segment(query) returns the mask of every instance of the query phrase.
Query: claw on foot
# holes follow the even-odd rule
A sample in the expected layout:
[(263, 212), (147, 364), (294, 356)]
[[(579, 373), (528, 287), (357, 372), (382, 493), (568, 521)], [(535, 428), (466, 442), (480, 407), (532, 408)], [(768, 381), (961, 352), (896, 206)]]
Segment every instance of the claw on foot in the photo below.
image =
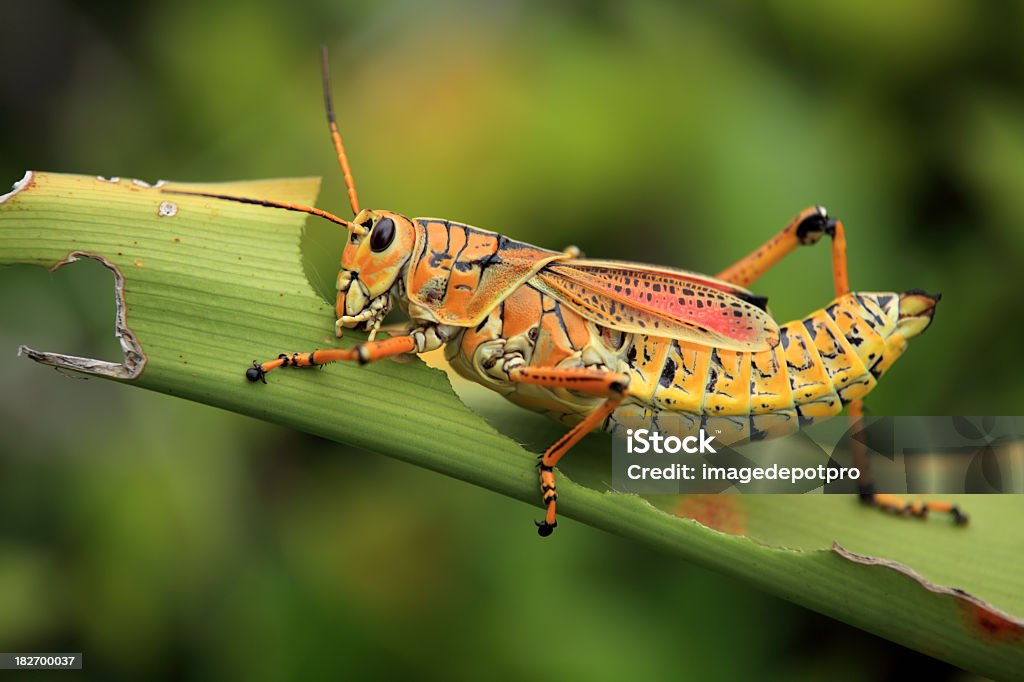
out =
[(245, 375), (250, 382), (256, 382), (258, 381), (266, 384), (265, 375), (266, 374), (259, 363), (254, 360), (253, 362), (253, 366), (247, 369)]
[(557, 525), (557, 522), (550, 524), (546, 521), (534, 521), (537, 528), (538, 535), (542, 537), (546, 537), (550, 536)]

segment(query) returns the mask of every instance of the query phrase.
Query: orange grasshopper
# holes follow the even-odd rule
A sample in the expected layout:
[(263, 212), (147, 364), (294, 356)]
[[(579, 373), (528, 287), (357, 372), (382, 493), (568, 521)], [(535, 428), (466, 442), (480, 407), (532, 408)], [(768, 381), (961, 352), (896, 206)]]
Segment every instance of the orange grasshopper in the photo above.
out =
[[(316, 208), (280, 202), (207, 194), (203, 196), (308, 213), (342, 225), (349, 233), (337, 279), (336, 335), (350, 328), (369, 332), (369, 340), (352, 348), (283, 354), (268, 362), (254, 362), (245, 374), (250, 381), (266, 383), (266, 374), (276, 368), (318, 366), (337, 361), (371, 362), (403, 354), (418, 354), (442, 348), (455, 371), (529, 409), (545, 412), (572, 426), (569, 431), (539, 457), (540, 486), (546, 515), (537, 525), (540, 536), (550, 535), (557, 524), (555, 466), (574, 444), (597, 427), (613, 432), (629, 427), (658, 426), (659, 417), (672, 416), (686, 434), (714, 427), (719, 443), (728, 444), (782, 435), (848, 408), (851, 415), (862, 415), (862, 399), (905, 349), (908, 341), (929, 327), (938, 297), (915, 291), (903, 293), (851, 293), (848, 285), (844, 226), (819, 207), (807, 208), (758, 249), (714, 277), (663, 267), (616, 261), (582, 259), (574, 247), (559, 252), (537, 247), (488, 231), (442, 219), (406, 217), (390, 211), (361, 209), (331, 102), (326, 50), (322, 53), (326, 114), (354, 217), (350, 222)], [(766, 311), (766, 301), (745, 288), (799, 245), (812, 245), (826, 235), (831, 238), (835, 300), (801, 320), (779, 325)], [(930, 510), (950, 512), (958, 523), (967, 519), (956, 507), (946, 502), (908, 503), (894, 496), (873, 494), (869, 484), (862, 487), (862, 499), (888, 510), (924, 516)], [(384, 340), (373, 340), (384, 319), (395, 304), (410, 318), (404, 333)]]

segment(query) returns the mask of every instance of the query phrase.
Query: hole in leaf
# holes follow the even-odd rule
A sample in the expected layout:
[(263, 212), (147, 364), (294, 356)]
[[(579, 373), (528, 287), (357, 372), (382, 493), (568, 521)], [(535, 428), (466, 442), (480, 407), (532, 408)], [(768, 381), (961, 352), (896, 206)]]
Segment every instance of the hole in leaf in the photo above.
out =
[(116, 307), (114, 293), (115, 287), (113, 273), (101, 263), (89, 258), (84, 258), (51, 272), (32, 266), (12, 266), (0, 269), (0, 289), (7, 293), (0, 300), (0, 347), (14, 351), (20, 343), (39, 348), (55, 349), (62, 353), (117, 362), (123, 362), (123, 353), (114, 335)]

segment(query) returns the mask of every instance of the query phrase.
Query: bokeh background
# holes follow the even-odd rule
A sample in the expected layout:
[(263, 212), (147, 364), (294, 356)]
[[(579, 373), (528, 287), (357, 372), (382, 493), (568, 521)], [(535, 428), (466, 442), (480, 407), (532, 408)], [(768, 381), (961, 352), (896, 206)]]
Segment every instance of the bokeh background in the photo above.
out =
[[(344, 191), (322, 120), (317, 46), (331, 46), (337, 109), (364, 205), (461, 220), (553, 248), (578, 243), (590, 256), (628, 258), (715, 273), (756, 246), (805, 206), (820, 202), (847, 224), (852, 282), (860, 290), (924, 289), (945, 294), (934, 325), (870, 397), (876, 414), (1019, 414), (1024, 403), (1024, 369), (1018, 353), (1024, 258), (1024, 4), (926, 0), (819, 3), (517, 2), (214, 2), (132, 3), (38, 0), (5, 5), (0, 30), (0, 183), (14, 182), (27, 169), (197, 181), (324, 175), (321, 207), (344, 213)], [(52, 273), (19, 268), (0, 269), (0, 651), (84, 651), (91, 679), (275, 679), (339, 676), (498, 679), (540, 675), (595, 679), (649, 678), (892, 679), (908, 668), (937, 680), (963, 678), (959, 671), (708, 572), (566, 520), (554, 543), (535, 538), (527, 506), (394, 461), (183, 401), (94, 380), (75, 380), (13, 357), (17, 345), (116, 359), (110, 275), (90, 261)], [(781, 320), (801, 316), (831, 298), (827, 248), (801, 250), (757, 285)]]

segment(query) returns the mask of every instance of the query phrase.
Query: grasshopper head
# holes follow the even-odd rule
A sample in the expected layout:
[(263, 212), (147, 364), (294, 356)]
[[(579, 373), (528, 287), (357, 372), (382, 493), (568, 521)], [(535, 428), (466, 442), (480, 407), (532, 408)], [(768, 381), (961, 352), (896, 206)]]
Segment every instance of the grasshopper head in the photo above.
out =
[(374, 332), (391, 308), (390, 292), (395, 285), (416, 244), (415, 228), (409, 219), (393, 212), (364, 209), (354, 219), (348, 243), (343, 251), (337, 285), (338, 292), (336, 306), (337, 317), (336, 332), (340, 337), (344, 328), (361, 328)]

